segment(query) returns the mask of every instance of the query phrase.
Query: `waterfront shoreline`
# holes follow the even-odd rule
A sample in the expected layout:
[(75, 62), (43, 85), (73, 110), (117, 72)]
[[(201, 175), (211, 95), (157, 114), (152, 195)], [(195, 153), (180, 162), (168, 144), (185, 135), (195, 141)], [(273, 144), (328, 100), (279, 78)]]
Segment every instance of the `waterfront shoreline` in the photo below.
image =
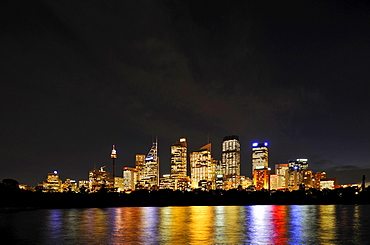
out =
[(0, 211), (9, 210), (9, 211), (26, 210), (30, 210), (40, 208), (83, 208), (106, 207), (136, 207), (155, 206), (159, 207), (168, 206), (235, 206), (258, 205), (319, 205), (342, 204), (370, 204), (370, 193), (366, 191), (358, 193), (345, 189), (340, 190), (322, 191), (301, 191), (285, 192), (281, 191), (275, 192), (267, 192), (259, 191), (253, 192), (232, 190), (228, 191), (200, 191), (184, 192), (167, 190), (151, 191), (136, 191), (129, 194), (123, 193), (53, 193), (31, 192), (13, 192), (1, 193)]

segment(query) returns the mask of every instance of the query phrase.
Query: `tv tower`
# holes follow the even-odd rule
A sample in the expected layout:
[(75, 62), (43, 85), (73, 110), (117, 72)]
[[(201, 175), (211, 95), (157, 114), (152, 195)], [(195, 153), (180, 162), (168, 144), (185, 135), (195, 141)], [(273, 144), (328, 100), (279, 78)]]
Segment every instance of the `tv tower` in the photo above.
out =
[(113, 171), (112, 175), (113, 179), (113, 190), (115, 187), (115, 160), (117, 157), (117, 153), (115, 149), (115, 145), (113, 145), (112, 148), (111, 154), (110, 156), (113, 162), (113, 168), (112, 173)]

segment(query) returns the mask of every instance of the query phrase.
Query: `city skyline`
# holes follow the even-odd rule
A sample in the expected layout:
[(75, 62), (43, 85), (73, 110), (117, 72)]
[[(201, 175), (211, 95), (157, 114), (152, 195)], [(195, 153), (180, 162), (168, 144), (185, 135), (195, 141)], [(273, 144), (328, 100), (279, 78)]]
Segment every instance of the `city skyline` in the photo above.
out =
[[(235, 135), (223, 137), (222, 148), (222, 160), (217, 160), (212, 154), (212, 143), (211, 142), (192, 152), (187, 157), (187, 147), (186, 138), (182, 137), (178, 142), (171, 145), (171, 167), (163, 173), (159, 172), (159, 156), (157, 159), (157, 151), (158, 141), (157, 136), (147, 155), (135, 154), (135, 167), (127, 166), (122, 167), (119, 175), (110, 174), (108, 166), (108, 170), (104, 170), (107, 166), (101, 166), (99, 171), (95, 166), (89, 173), (89, 181), (84, 179), (73, 180), (79, 186), (80, 181), (84, 186), (86, 181), (90, 189), (98, 190), (106, 181), (119, 189), (117, 191), (130, 190), (130, 191), (144, 189), (151, 190), (167, 188), (177, 190), (187, 190), (200, 188), (206, 190), (211, 190), (220, 189), (224, 190), (233, 189), (250, 189), (251, 186), (257, 190), (300, 190), (303, 183), (306, 188), (313, 188), (320, 189), (320, 184), (317, 180), (325, 180), (324, 186), (328, 184), (327, 188), (335, 188), (338, 184), (338, 177), (328, 178), (326, 171), (313, 171), (309, 168), (308, 159), (290, 159), (284, 163), (268, 163), (268, 149), (269, 143), (265, 141), (261, 142), (252, 142), (250, 146), (252, 156), (250, 165), (251, 169), (250, 175), (245, 176), (241, 174), (239, 170), (241, 166), (240, 159), (240, 150), (239, 137)], [(110, 157), (115, 160), (117, 157), (117, 151), (114, 144)], [(51, 173), (47, 175), (55, 175), (59, 176), (59, 172), (55, 170)], [(103, 176), (104, 181), (99, 177), (91, 178), (92, 174), (98, 176)], [(122, 184), (115, 183), (116, 179), (122, 179)], [(360, 184), (360, 182), (355, 183), (346, 183), (343, 185)], [(114, 173), (115, 162), (113, 160), (112, 170)], [(71, 178), (67, 178), (66, 182), (70, 183)], [(186, 171), (188, 164), (190, 169)], [(61, 187), (62, 182), (58, 182)], [(272, 179), (270, 183), (270, 175)]]
[(225, 135), (239, 135), (240, 146), (241, 174), (248, 176), (251, 162), (250, 142), (270, 141), (269, 163), (302, 158), (309, 159), (313, 171), (325, 171), (343, 183), (359, 183), (363, 174), (370, 177), (369, 153), (370, 144), (369, 115), (366, 110), (369, 105), (370, 49), (370, 34), (368, 24), (370, 5), (369, 1), (313, 2), (289, 1), (285, 2), (167, 1), (63, 2), (42, 0), (38, 1), (6, 1), (0, 9), (0, 58), (2, 62), (0, 76), (1, 83), (0, 92), (0, 179), (11, 178), (33, 186), (45, 178), (45, 174), (57, 168), (63, 176), (79, 179), (86, 179), (86, 171), (96, 166), (111, 166), (113, 160), (108, 157), (113, 143), (117, 147), (116, 169), (134, 165), (136, 154), (147, 154), (154, 136), (158, 136), (158, 152), (161, 173), (169, 173), (171, 161), (170, 147), (181, 137), (186, 137), (189, 154), (211, 141), (214, 158), (221, 160), (221, 144)]

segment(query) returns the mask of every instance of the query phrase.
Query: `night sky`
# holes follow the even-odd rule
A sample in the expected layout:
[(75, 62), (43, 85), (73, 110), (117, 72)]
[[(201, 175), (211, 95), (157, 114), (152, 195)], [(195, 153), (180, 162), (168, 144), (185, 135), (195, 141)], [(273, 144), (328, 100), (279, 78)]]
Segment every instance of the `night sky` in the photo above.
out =
[(251, 142), (256, 141), (269, 141), (269, 166), (296, 158), (309, 158), (309, 168), (315, 171), (327, 171), (329, 177), (338, 177), (339, 183), (360, 183), (364, 173), (370, 178), (369, 152), (370, 146), (369, 114), (370, 42), (370, 3), (366, 1), (52, 1), (1, 1), (0, 9), (0, 179), (11, 178), (32, 186), (45, 180), (48, 173), (58, 169), (61, 179), (88, 179), (88, 171), (106, 165), (107, 172), (112, 170), (110, 154), (112, 144), (116, 145), (118, 156), (116, 163), (116, 176), (122, 176), (121, 168), (127, 166), (134, 167), (135, 153), (147, 154), (154, 138), (158, 137), (161, 176), (170, 172), (170, 146), (182, 137), (187, 137), (189, 153), (198, 149), (210, 139), (214, 158), (221, 160), (221, 145), (224, 135), (239, 135), (242, 152), (242, 175), (251, 176)]

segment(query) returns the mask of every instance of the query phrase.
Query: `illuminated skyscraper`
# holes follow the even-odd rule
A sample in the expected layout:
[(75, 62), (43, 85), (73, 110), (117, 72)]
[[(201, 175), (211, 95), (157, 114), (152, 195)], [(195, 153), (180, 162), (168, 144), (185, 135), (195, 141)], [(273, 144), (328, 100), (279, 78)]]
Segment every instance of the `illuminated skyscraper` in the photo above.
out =
[(305, 186), (306, 189), (313, 188), (314, 188), (314, 182), (315, 176), (313, 171), (311, 170), (303, 170), (302, 174), (303, 178), (303, 180), (302, 181)]
[(321, 186), (320, 184), (321, 180), (326, 179), (326, 172), (317, 172), (315, 173), (314, 184), (314, 188), (320, 190)]
[(224, 176), (224, 180), (231, 182), (231, 188), (237, 188), (240, 183), (240, 144), (238, 136), (234, 135), (230, 136), (225, 136), (222, 144), (222, 158), (221, 171)]
[(176, 143), (171, 146), (171, 178), (179, 179), (180, 178), (185, 178), (187, 175), (187, 145), (186, 140), (185, 138), (181, 138), (179, 143)]
[(287, 186), (290, 191), (295, 190), (299, 190), (301, 185), (302, 183), (303, 185), (303, 171), (308, 169), (308, 160), (306, 159), (296, 159), (292, 160), (289, 160), (288, 165), (289, 169), (288, 172), (289, 174), (287, 180)]
[(255, 169), (254, 172), (254, 185), (257, 191), (264, 190), (270, 190), (270, 169), (266, 168), (262, 168), (264, 169)]
[[(143, 172), (142, 170), (145, 165), (145, 160), (146, 156), (142, 154), (136, 154), (135, 159), (135, 166), (138, 171), (138, 180), (136, 181), (140, 182), (141, 178), (143, 177)], [(137, 182), (136, 184), (138, 184)]]
[(96, 192), (102, 189), (109, 189), (113, 187), (113, 183), (111, 178), (110, 177), (110, 173), (103, 170), (107, 166), (104, 166), (100, 167), (100, 170), (93, 169), (93, 170), (89, 172), (89, 190), (92, 192)]
[(286, 180), (288, 175), (288, 170), (289, 168), (287, 163), (283, 164), (279, 163), (277, 164), (275, 164), (275, 173), (277, 176), (277, 190), (287, 189), (287, 182)]
[(201, 148), (197, 151), (191, 153), (190, 156), (191, 178), (192, 188), (203, 188), (206, 186), (208, 190), (209, 188), (214, 189), (215, 173), (216, 168), (212, 160), (211, 151), (211, 142)]
[(66, 179), (65, 182), (62, 183), (62, 191), (65, 192), (76, 192), (78, 191), (77, 187), (77, 183), (76, 180)]
[(138, 181), (139, 176), (139, 172), (137, 168), (124, 167), (123, 170), (123, 188), (125, 191), (130, 190), (135, 190), (136, 185)]
[(60, 180), (59, 176), (58, 171), (53, 171), (53, 173), (48, 173), (47, 179), (44, 183), (43, 181), (43, 189), (48, 192), (61, 192), (62, 190), (62, 180)]
[(270, 190), (278, 190), (278, 178), (277, 174), (270, 174)]
[(288, 165), (289, 165), (289, 169), (293, 169), (303, 171), (303, 170), (307, 170), (308, 168), (308, 159), (295, 159), (293, 160), (289, 160)]
[(145, 159), (145, 163), (143, 167), (140, 172), (140, 179), (144, 184), (144, 188), (148, 189), (153, 188), (157, 188), (159, 185), (159, 158), (157, 155), (157, 141), (153, 142), (153, 143), (151, 148)]
[(254, 175), (254, 170), (257, 169), (267, 169), (268, 167), (268, 142), (255, 142), (253, 143), (252, 144), (252, 175)]
[(167, 174), (163, 175), (163, 176), (159, 178), (159, 189), (169, 189), (174, 190), (176, 188), (175, 184), (176, 179), (172, 178), (170, 174)]

